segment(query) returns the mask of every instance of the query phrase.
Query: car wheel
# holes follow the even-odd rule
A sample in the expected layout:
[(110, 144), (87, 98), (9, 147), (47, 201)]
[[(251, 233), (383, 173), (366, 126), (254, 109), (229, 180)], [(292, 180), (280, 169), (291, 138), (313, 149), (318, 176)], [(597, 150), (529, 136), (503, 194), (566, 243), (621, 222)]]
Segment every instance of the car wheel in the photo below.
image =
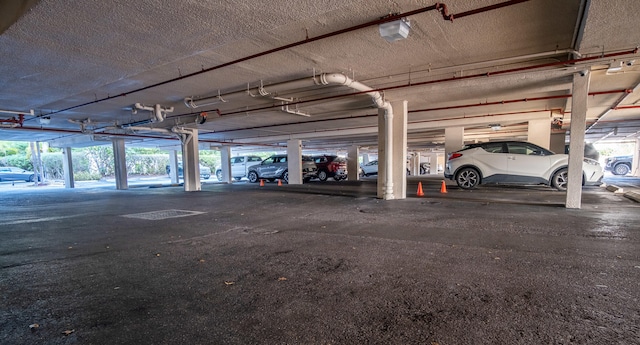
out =
[(249, 182), (254, 183), (258, 182), (259, 177), (255, 171), (250, 171), (248, 174), (247, 179), (248, 177)]
[(233, 178), (237, 181), (241, 181), (242, 178), (240, 177), (235, 177)]
[(222, 172), (221, 170), (217, 170), (216, 172), (216, 176), (218, 180), (218, 181), (222, 181), (223, 177), (222, 176)]
[(288, 183), (289, 179), (288, 178), (288, 171), (285, 171), (282, 176), (282, 178), (283, 182)]
[(32, 175), (30, 175), (28, 179), (27, 178), (26, 182), (34, 182), (34, 179), (35, 177), (33, 173)]
[(473, 168), (462, 168), (457, 174), (455, 179), (458, 186), (463, 189), (472, 189), (476, 187), (480, 182), (480, 175), (478, 171)]
[(630, 170), (630, 168), (625, 164), (619, 164), (615, 166), (613, 172), (616, 175), (626, 175)]
[(210, 175), (203, 175), (202, 177), (206, 180), (208, 180), (210, 177)]
[(560, 191), (566, 191), (567, 187), (568, 177), (568, 170), (567, 168), (563, 168), (558, 171), (553, 175), (552, 180), (552, 187)]
[(319, 180), (324, 182), (325, 181), (328, 179), (328, 175), (326, 171), (322, 170), (318, 172), (318, 176)]

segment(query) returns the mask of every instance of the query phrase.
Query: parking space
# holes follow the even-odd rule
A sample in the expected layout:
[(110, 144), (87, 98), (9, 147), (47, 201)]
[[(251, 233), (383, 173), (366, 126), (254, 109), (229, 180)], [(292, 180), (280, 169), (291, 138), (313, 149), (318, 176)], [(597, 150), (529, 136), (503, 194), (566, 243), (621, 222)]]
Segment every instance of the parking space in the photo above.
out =
[(375, 198), (376, 184), (371, 181), (312, 182), (304, 185), (204, 184), (202, 192), (186, 193), (181, 187), (137, 188), (119, 192), (110, 187), (71, 190), (47, 188), (3, 191), (0, 195), (0, 289), (2, 297), (0, 344), (86, 344), (93, 343), (134, 344), (216, 343), (235, 344), (280, 343), (325, 344), (329, 343), (430, 344), (634, 343), (640, 329), (635, 321), (640, 305), (636, 279), (640, 271), (640, 207), (634, 202), (598, 187), (585, 188), (582, 210), (568, 210), (559, 205), (563, 194), (547, 188), (482, 187), (468, 192), (449, 185), (447, 194), (440, 193), (441, 178), (410, 178), (408, 189), (423, 184), (425, 197), (412, 196), (396, 202), (382, 202)]

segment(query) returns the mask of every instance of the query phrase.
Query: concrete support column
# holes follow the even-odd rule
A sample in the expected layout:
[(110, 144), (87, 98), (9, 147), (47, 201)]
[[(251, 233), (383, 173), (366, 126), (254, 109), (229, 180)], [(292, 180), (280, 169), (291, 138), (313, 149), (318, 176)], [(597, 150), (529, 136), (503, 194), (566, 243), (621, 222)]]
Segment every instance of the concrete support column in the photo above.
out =
[(394, 110), (393, 127), (392, 136), (393, 134), (393, 145), (392, 145), (394, 158), (392, 165), (394, 169), (393, 174), (393, 179), (394, 187), (393, 191), (394, 195), (394, 199), (406, 199), (407, 182), (406, 177), (407, 145), (408, 111), (408, 101), (390, 102)]
[(226, 183), (232, 183), (231, 161), (230, 163), (231, 155), (231, 147), (227, 145), (223, 145), (220, 150), (221, 154), (221, 163), (222, 177), (222, 181)]
[(580, 73), (574, 73), (573, 82), (570, 133), (569, 160), (567, 191), (565, 208), (577, 209), (581, 208), (582, 182), (582, 165), (584, 157), (584, 145), (586, 122), (586, 115), (588, 108), (588, 94), (590, 78), (590, 71), (584, 71)]
[(353, 144), (349, 149), (348, 154), (347, 165), (348, 175), (347, 177), (349, 181), (354, 181), (359, 180), (359, 166), (358, 162), (359, 154), (359, 146)]
[(63, 150), (63, 166), (64, 180), (65, 188), (75, 188), (75, 183), (73, 170), (72, 157), (72, 151), (70, 147), (64, 147)]
[(190, 129), (182, 128), (179, 133), (181, 139), (182, 147), (183, 178), (184, 182), (184, 190), (188, 192), (201, 190), (200, 172), (199, 165), (198, 129)]
[(128, 188), (127, 172), (126, 165), (125, 143), (123, 139), (114, 139), (112, 142), (113, 147), (114, 159), (114, 165), (116, 188), (118, 190), (127, 190)]
[(420, 169), (421, 157), (419, 152), (413, 152), (415, 153), (411, 154), (410, 165), (409, 169), (412, 176), (416, 176), (420, 175)]
[(293, 139), (287, 141), (287, 154), (289, 178), (288, 184), (303, 184), (302, 171), (302, 149), (301, 140)]
[(550, 145), (549, 149), (553, 152), (558, 154), (562, 154), (565, 153), (565, 145), (566, 133), (563, 131), (559, 133), (555, 133), (551, 134), (550, 139)]
[(445, 129), (445, 155), (454, 152), (463, 148), (464, 144), (464, 127), (449, 127)]
[(436, 153), (432, 153), (429, 155), (430, 173), (431, 174), (437, 174), (438, 172), (438, 154)]
[(363, 157), (363, 164), (366, 164), (370, 162), (370, 159), (369, 154), (365, 154), (361, 157)]
[(171, 181), (172, 184), (178, 184), (179, 182), (179, 174), (178, 161), (178, 157), (177, 150), (170, 150), (169, 153), (169, 164), (170, 170), (169, 174)]
[[(534, 120), (530, 120), (528, 123), (528, 141), (532, 143), (542, 147), (546, 149), (550, 149), (551, 125), (550, 119), (538, 119)], [(557, 153), (563, 153), (562, 151)]]
[(633, 156), (631, 172), (633, 176), (640, 177), (640, 139), (639, 137), (636, 141), (635, 148)]
[(407, 143), (407, 101), (400, 101), (396, 102), (392, 102), (390, 109), (379, 109), (379, 139), (378, 146), (378, 185), (377, 196), (382, 199), (389, 200), (406, 198), (406, 165)]

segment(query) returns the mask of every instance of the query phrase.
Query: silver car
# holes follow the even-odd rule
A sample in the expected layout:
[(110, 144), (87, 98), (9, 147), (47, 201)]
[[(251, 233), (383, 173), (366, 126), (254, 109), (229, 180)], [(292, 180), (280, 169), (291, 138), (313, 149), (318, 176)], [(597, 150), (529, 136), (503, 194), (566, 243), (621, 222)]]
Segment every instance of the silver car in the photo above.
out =
[(35, 173), (33, 171), (29, 171), (21, 168), (15, 167), (0, 167), (0, 181), (19, 181), (34, 182), (35, 177)]
[[(251, 183), (255, 183), (262, 179), (266, 179), (270, 181), (274, 181), (279, 178), (285, 182), (289, 182), (288, 161), (287, 154), (282, 154), (280, 155), (273, 155), (265, 159), (260, 164), (254, 165), (249, 168), (247, 177)], [(312, 158), (308, 156), (302, 156), (302, 171), (303, 181), (307, 182), (312, 178), (317, 177), (317, 167)]]

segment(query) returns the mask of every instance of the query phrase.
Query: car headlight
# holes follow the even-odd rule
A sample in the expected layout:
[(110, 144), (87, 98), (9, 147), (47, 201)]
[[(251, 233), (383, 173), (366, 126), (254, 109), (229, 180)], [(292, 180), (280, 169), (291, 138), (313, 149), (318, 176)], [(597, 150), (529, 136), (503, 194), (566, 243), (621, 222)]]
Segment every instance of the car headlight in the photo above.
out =
[(599, 166), (599, 162), (595, 160), (588, 158), (584, 158), (583, 161), (588, 164), (592, 165)]

